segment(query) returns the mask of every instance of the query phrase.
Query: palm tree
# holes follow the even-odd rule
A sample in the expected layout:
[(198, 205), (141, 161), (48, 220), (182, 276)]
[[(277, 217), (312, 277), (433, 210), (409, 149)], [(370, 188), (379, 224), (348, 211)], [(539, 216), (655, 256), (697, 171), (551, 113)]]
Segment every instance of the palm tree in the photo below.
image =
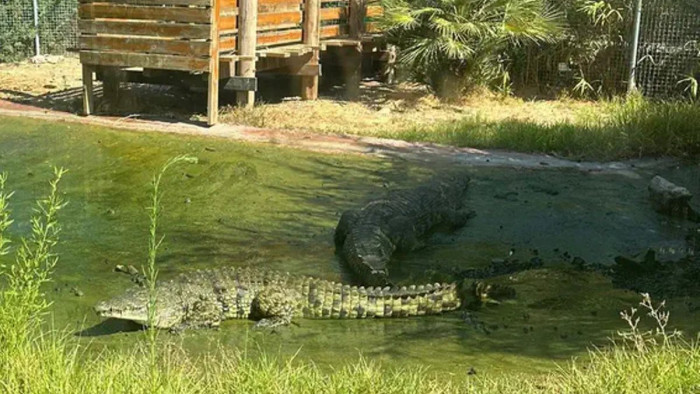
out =
[(400, 49), (399, 63), (405, 67), (417, 81), (426, 83), (442, 98), (462, 91), (464, 87), (477, 84), (504, 72), (499, 58), (509, 46), (518, 45), (524, 41), (539, 42), (553, 41), (562, 30), (560, 14), (547, 7), (544, 0), (381, 0), (385, 11), (379, 22), (390, 42)]

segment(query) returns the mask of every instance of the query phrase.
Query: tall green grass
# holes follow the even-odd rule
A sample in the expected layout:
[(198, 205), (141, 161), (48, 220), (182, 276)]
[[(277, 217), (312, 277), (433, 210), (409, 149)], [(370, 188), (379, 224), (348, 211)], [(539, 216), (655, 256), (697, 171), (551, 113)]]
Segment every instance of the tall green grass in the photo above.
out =
[(471, 116), (456, 122), (445, 122), (429, 127), (421, 127), (406, 131), (380, 133), (385, 137), (402, 139), (417, 142), (434, 142), (463, 147), (506, 149), (517, 151), (547, 153), (577, 159), (595, 159), (604, 160), (653, 156), (676, 156), (680, 157), (697, 156), (700, 151), (700, 105), (693, 102), (652, 102), (638, 95), (623, 99), (614, 99), (594, 108), (582, 111), (573, 122), (546, 123), (515, 120), (490, 121), (478, 116)]
[[(622, 339), (606, 349), (593, 349), (587, 360), (575, 360), (548, 375), (538, 377), (506, 376), (498, 378), (466, 375), (450, 379), (434, 374), (428, 369), (402, 369), (383, 366), (360, 358), (357, 363), (328, 372), (313, 364), (269, 355), (251, 358), (239, 350), (222, 348), (214, 354), (194, 359), (179, 347), (158, 341), (155, 332), (147, 331), (144, 341), (137, 342), (131, 351), (104, 351), (97, 355), (71, 340), (67, 332), (46, 327), (49, 304), (41, 292), (41, 285), (51, 281), (51, 273), (58, 260), (52, 252), (60, 230), (56, 215), (65, 204), (59, 197), (58, 186), (64, 171), (57, 169), (47, 197), (39, 201), (35, 215), (31, 221), (33, 230), (30, 236), (20, 242), (13, 263), (2, 266), (3, 284), (0, 293), (0, 393), (347, 393), (630, 393), (694, 393), (700, 391), (700, 349), (696, 342), (686, 343), (677, 333), (667, 329), (669, 314), (644, 295), (639, 309), (651, 318), (656, 328), (642, 331), (637, 308), (621, 314), (630, 327), (618, 336)], [(160, 180), (168, 164), (154, 178), (150, 213), (151, 225), (149, 256), (145, 269), (151, 288), (157, 278), (155, 259), (160, 242), (157, 233), (157, 222), (160, 209)], [(2, 175), (0, 181), (0, 257), (7, 258), (11, 252), (5, 232), (11, 224), (9, 205), (12, 194), (5, 189), (7, 176)], [(154, 292), (151, 305), (158, 303)]]

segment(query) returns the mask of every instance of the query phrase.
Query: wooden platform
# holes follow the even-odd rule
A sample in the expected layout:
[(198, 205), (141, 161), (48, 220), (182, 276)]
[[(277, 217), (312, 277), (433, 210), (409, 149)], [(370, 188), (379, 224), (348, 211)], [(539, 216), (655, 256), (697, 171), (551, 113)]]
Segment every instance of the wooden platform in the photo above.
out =
[[(381, 6), (364, 4), (364, 0), (335, 1), (321, 0), (79, 0), (80, 58), (83, 65), (83, 93), (84, 113), (89, 116), (93, 107), (92, 82), (95, 73), (104, 83), (106, 96), (118, 95), (121, 82), (136, 81), (158, 83), (200, 83), (202, 79), (187, 77), (200, 75), (207, 80), (208, 100), (208, 124), (216, 124), (218, 114), (218, 94), (220, 86), (237, 91), (239, 105), (250, 106), (254, 103), (257, 86), (256, 71), (278, 69), (301, 77), (302, 90), (299, 95), (304, 99), (315, 99), (318, 94), (318, 81), (321, 70), (319, 62), (320, 52), (335, 48), (356, 48), (349, 52), (349, 64), (360, 65), (363, 47), (373, 46), (377, 35), (372, 19), (382, 14)], [(142, 69), (140, 76), (134, 68)]]

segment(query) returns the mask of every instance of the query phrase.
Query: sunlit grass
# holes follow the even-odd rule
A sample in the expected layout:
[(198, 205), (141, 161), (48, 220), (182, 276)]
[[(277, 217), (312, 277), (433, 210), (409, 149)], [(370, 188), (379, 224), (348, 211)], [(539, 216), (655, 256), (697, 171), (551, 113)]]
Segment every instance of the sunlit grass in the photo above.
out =
[(580, 110), (576, 119), (548, 124), (530, 121), (512, 120), (491, 121), (479, 116), (468, 117), (456, 122), (444, 122), (431, 127), (420, 127), (401, 133), (392, 132), (385, 135), (410, 141), (434, 142), (465, 147), (504, 149), (525, 152), (534, 152), (554, 154), (571, 158), (594, 159), (615, 159), (665, 155), (685, 157), (700, 154), (700, 106), (690, 102), (650, 102), (639, 96), (634, 96), (628, 99), (617, 99), (598, 106)]

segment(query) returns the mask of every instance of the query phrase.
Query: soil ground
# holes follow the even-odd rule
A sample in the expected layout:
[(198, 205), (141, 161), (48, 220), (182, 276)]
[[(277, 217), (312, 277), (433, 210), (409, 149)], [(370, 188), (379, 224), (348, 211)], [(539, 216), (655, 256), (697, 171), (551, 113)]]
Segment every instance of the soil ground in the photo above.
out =
[[(456, 103), (441, 103), (423, 87), (411, 84), (387, 85), (374, 81), (362, 81), (360, 100), (351, 102), (342, 99), (342, 87), (331, 86), (321, 92), (321, 99), (314, 101), (300, 101), (286, 83), (279, 83), (280, 87), (270, 94), (270, 79), (261, 79), (260, 104), (252, 109), (241, 109), (230, 106), (234, 95), (223, 93), (221, 99), (222, 111), (221, 122), (226, 123), (278, 129), (302, 130), (338, 134), (376, 135), (380, 133), (408, 131), (414, 128), (476, 116), (488, 121), (511, 120), (529, 121), (542, 124), (575, 120), (579, 112), (595, 107), (596, 103), (568, 100), (544, 101), (526, 101), (514, 98), (502, 98), (491, 93), (481, 92)], [(28, 62), (0, 65), (0, 99), (61, 111), (76, 113), (81, 109), (80, 97), (81, 73), (79, 59), (73, 55), (55, 59), (53, 63), (35, 64)], [(193, 121), (204, 119), (206, 98), (204, 92), (193, 92), (179, 88), (132, 84), (125, 87), (127, 93), (110, 102), (103, 100), (99, 82), (96, 89), (98, 114), (133, 118)]]

